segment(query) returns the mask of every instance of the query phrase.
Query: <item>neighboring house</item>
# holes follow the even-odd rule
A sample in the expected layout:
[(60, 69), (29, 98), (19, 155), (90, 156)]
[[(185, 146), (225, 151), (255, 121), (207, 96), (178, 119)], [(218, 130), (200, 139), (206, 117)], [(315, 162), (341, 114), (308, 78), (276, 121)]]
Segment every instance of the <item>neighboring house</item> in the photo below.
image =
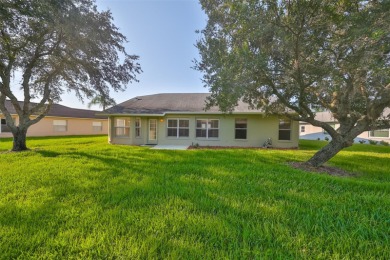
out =
[(106, 110), (101, 113), (109, 117), (109, 142), (113, 144), (140, 145), (175, 145), (188, 146), (192, 145), (207, 146), (262, 147), (268, 139), (272, 138), (272, 147), (281, 148), (294, 148), (298, 147), (299, 132), (298, 134), (299, 123), (288, 119), (265, 115), (262, 111), (250, 109), (248, 104), (240, 102), (231, 114), (223, 114), (216, 106), (205, 111), (206, 99), (210, 94), (200, 93), (177, 93), (175, 94), (159, 94), (136, 97)]
[[(318, 139), (323, 140), (327, 139), (331, 139), (330, 135), (324, 130), (320, 127), (317, 127), (305, 122), (299, 122), (299, 131), (300, 139), (316, 140)], [(359, 135), (355, 140), (355, 142), (372, 140), (379, 141), (385, 141), (389, 143), (390, 139), (389, 129), (380, 129), (382, 130), (366, 131)], [(317, 112), (315, 118), (317, 120), (330, 124), (333, 128), (337, 129), (340, 125), (332, 116), (331, 112)]]
[[(79, 109), (72, 108), (57, 104), (53, 104), (48, 114), (37, 123), (29, 127), (27, 134), (27, 136), (48, 136), (71, 135), (91, 135), (108, 134), (108, 122), (107, 117), (95, 115), (100, 111), (98, 111)], [(12, 135), (9, 128), (6, 124), (6, 118), (0, 113), (1, 124), (0, 131), (0, 137), (11, 137)], [(18, 116), (14, 108), (9, 100), (6, 100), (6, 107), (11, 114), (17, 125), (18, 123)]]

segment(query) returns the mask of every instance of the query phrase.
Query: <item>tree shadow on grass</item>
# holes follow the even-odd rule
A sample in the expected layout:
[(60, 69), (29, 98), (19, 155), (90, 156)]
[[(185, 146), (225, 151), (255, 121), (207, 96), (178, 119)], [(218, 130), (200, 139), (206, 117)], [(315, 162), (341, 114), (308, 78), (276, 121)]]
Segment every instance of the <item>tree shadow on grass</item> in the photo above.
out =
[[(104, 257), (167, 258), (174, 256), (181, 258), (313, 258), (320, 255), (327, 257), (342, 255), (352, 258), (357, 251), (348, 252), (348, 248), (364, 248), (368, 256), (381, 257), (388, 247), (383, 236), (385, 230), (383, 221), (389, 217), (386, 209), (390, 204), (384, 200), (376, 200), (378, 192), (386, 193), (384, 187), (372, 187), (360, 182), (340, 180), (326, 176), (318, 176), (291, 169), (287, 166), (273, 161), (272, 154), (252, 151), (158, 151), (136, 148), (105, 151), (71, 151), (53, 155), (69, 162), (69, 168), (47, 179), (37, 180), (36, 189), (46, 188), (49, 199), (16, 207), (11, 201), (3, 206), (1, 225), (8, 229), (2, 243), (10, 258), (20, 257), (24, 253), (31, 256), (49, 256), (51, 251), (56, 253), (58, 257), (83, 257), (100, 258)], [(20, 238), (25, 234), (22, 241), (12, 236), (12, 230), (16, 230)], [(83, 172), (75, 173), (80, 164), (84, 165)], [(374, 215), (376, 219), (376, 227), (371, 226)], [(10, 249), (17, 244), (18, 251)], [(375, 206), (366, 207), (367, 203)]]
[(40, 150), (36, 149), (36, 150), (33, 151), (36, 152), (36, 153), (41, 155), (42, 157), (46, 157), (53, 158), (58, 156), (62, 154), (60, 153), (48, 150)]

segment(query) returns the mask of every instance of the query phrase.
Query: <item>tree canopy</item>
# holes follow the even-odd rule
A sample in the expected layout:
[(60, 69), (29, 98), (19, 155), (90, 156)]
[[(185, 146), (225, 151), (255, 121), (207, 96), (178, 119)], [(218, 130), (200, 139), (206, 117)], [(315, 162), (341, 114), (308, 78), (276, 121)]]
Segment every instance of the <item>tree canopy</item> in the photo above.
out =
[[(137, 61), (139, 56), (127, 54), (123, 45), (127, 39), (113, 23), (113, 19), (110, 11), (98, 11), (94, 0), (42, 0), (0, 0), (0, 111), (5, 115), (8, 124), (14, 136), (14, 150), (26, 150), (25, 138), (28, 127), (42, 119), (49, 110), (52, 103), (61, 100), (61, 95), (65, 92), (73, 92), (81, 101), (85, 98), (89, 99), (98, 96), (110, 100), (110, 88), (115, 91), (124, 90), (129, 82), (136, 81), (136, 74), (142, 72)], [(16, 125), (4, 104), (7, 98), (11, 101), (19, 117), (19, 125)], [(24, 98), (21, 104), (15, 95), (16, 88), (23, 91)], [(20, 82), (15, 83), (15, 77), (18, 73), (22, 76)], [(39, 99), (39, 103), (31, 103), (32, 99)]]
[[(319, 166), (328, 160), (343, 148), (352, 144), (354, 138), (364, 131), (388, 126), (389, 122), (383, 113), (390, 105), (390, 1), (371, 1), (349, 0), (342, 1), (298, 0), (267, 0), (263, 1), (253, 0), (240, 1), (224, 0), (201, 0), (202, 7), (208, 17), (207, 27), (201, 31), (202, 37), (197, 43), (202, 60), (195, 62), (195, 68), (204, 73), (203, 81), (212, 93), (208, 105), (218, 105), (224, 111), (230, 111), (241, 98), (255, 108), (262, 108), (269, 114), (276, 114), (324, 128), (332, 136), (332, 141), (307, 162), (314, 166)], [(316, 112), (312, 107), (320, 107), (330, 112), (341, 125), (337, 130), (329, 124), (315, 119)]]
[(110, 98), (105, 98), (101, 96), (96, 96), (92, 98), (88, 104), (88, 108), (90, 108), (94, 105), (97, 105), (103, 109), (101, 110), (105, 110), (108, 106), (109, 107), (116, 105), (116, 103), (114, 99), (109, 97)]

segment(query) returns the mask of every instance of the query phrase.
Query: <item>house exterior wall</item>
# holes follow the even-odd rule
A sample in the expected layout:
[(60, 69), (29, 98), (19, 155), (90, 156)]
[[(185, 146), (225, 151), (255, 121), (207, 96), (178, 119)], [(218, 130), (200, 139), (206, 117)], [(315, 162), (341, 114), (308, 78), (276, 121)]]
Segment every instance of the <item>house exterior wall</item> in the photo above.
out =
[[(6, 125), (4, 125), (1, 121), (0, 129), (0, 137), (5, 136), (11, 136), (9, 127)], [(18, 117), (14, 116), (12, 116), (13, 119), (16, 125), (17, 124), (19, 123)], [(5, 117), (0, 114), (0, 120), (2, 121), (5, 120)]]
[[(35, 124), (29, 127), (27, 132), (27, 136), (54, 136), (77, 135), (100, 135), (108, 133), (108, 119), (96, 119), (88, 118), (84, 119), (78, 118), (51, 117), (45, 117)], [(55, 120), (66, 120), (66, 131), (55, 131), (55, 128), (53, 124)], [(102, 127), (102, 131), (95, 131), (93, 127), (93, 122), (101, 122)], [(11, 133), (0, 133), (0, 137), (9, 137)], [(18, 117), (16, 117), (16, 124), (18, 124)]]
[[(176, 114), (178, 115), (171, 114), (158, 117), (148, 117), (144, 116), (140, 117), (141, 121), (141, 137), (135, 137), (135, 121), (136, 117), (124, 117), (110, 116), (109, 142), (113, 144), (141, 145), (154, 143), (149, 140), (149, 119), (157, 119), (157, 143), (160, 145), (187, 145), (214, 146), (258, 147), (262, 147), (264, 143), (268, 138), (272, 138), (272, 146), (279, 148), (294, 148), (298, 147), (299, 133), (298, 134), (299, 123), (293, 121), (291, 127), (291, 140), (287, 141), (278, 140), (279, 130), (279, 118), (275, 117), (265, 117), (261, 115), (240, 115), (236, 114), (230, 115), (224, 115), (218, 114), (214, 115), (206, 114)], [(219, 137), (214, 139), (196, 138), (196, 119), (219, 119)], [(189, 137), (168, 137), (168, 119), (189, 119)], [(130, 131), (128, 136), (115, 137), (115, 121), (118, 117), (130, 121), (129, 127)], [(235, 119), (247, 119), (247, 138), (244, 140), (235, 139)]]
[[(324, 140), (327, 136), (327, 138), (331, 139), (330, 135), (323, 132), (325, 131), (320, 127), (314, 126), (310, 124), (301, 122), (300, 121), (299, 132), (300, 139), (318, 140), (316, 139)], [(370, 131), (366, 131), (357, 136), (358, 137), (354, 140), (357, 142), (361, 140), (370, 140), (379, 141), (377, 142), (383, 141), (390, 142), (390, 132), (389, 133), (389, 137), (375, 137), (370, 135)], [(327, 122), (335, 125), (335, 129), (339, 128), (340, 124), (339, 124), (335, 122)], [(301, 131), (303, 126), (305, 130), (304, 132)], [(390, 131), (390, 129), (385, 130)]]

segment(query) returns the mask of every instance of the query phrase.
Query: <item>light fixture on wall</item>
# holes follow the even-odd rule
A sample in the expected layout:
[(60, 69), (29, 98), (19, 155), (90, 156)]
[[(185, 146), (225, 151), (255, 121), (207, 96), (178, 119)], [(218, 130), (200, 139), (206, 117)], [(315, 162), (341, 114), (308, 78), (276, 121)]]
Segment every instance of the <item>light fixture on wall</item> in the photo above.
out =
[(164, 119), (160, 119), (160, 122), (164, 122)]

